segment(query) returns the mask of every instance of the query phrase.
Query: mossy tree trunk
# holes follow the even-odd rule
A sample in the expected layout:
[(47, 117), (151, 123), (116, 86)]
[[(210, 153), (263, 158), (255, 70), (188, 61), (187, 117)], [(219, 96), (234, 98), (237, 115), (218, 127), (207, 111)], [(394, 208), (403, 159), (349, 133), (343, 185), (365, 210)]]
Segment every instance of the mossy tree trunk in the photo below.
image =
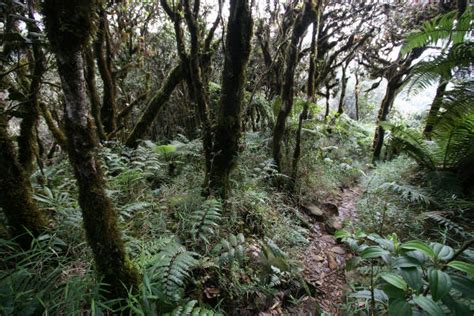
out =
[[(39, 106), (39, 95), (43, 73), (45, 72), (45, 58), (42, 48), (38, 42), (33, 42), (32, 47), (32, 55), (28, 54), (31, 65), (31, 71), (32, 77), (30, 81), (26, 103), (23, 104), (23, 118), (20, 127), (20, 134), (18, 138), (18, 157), (19, 161), (27, 175), (31, 174), (35, 167), (35, 162), (38, 155), (37, 130), (39, 122), (40, 111)], [(30, 0), (28, 3), (29, 18), (33, 21), (27, 22), (27, 28), (29, 32), (41, 33), (41, 31), (34, 21), (34, 3)]]
[(97, 2), (92, 0), (76, 0), (72, 1), (52, 0), (45, 0), (44, 5), (45, 20), (49, 40), (55, 53), (65, 99), (64, 114), (66, 134), (68, 142), (68, 153), (79, 188), (79, 203), (82, 210), (85, 231), (88, 243), (92, 249), (98, 274), (102, 277), (104, 282), (110, 285), (109, 297), (126, 297), (128, 289), (137, 287), (138, 280), (136, 271), (131, 265), (125, 251), (124, 244), (117, 223), (117, 215), (110, 199), (105, 192), (105, 180), (96, 153), (97, 140), (95, 132), (89, 119), (89, 115), (85, 81), (83, 70), (83, 59), (81, 53), (89, 38), (92, 30)]
[(320, 5), (321, 1), (319, 1), (317, 5), (317, 13), (316, 20), (313, 24), (312, 38), (310, 46), (310, 62), (308, 72), (307, 90), (306, 93), (307, 99), (299, 116), (298, 125), (296, 136), (295, 147), (293, 155), (291, 179), (292, 180), (291, 191), (295, 190), (297, 176), (298, 174), (298, 166), (301, 154), (301, 141), (303, 121), (307, 119), (309, 110), (309, 103), (314, 102), (315, 100), (315, 89), (316, 85), (315, 82), (316, 70), (317, 42), (318, 35), (320, 27), (319, 26), (321, 7)]
[(294, 84), (294, 75), (297, 63), (298, 49), (298, 44), (302, 36), (311, 23), (313, 23), (316, 16), (315, 6), (313, 1), (306, 0), (304, 6), (303, 12), (296, 18), (292, 32), (286, 55), (286, 67), (283, 80), (281, 95), (282, 103), (281, 108), (278, 114), (273, 132), (273, 140), (272, 149), (274, 162), (279, 170), (281, 170), (281, 152), (282, 142), (286, 128), (286, 121), (292, 109), (293, 104)]
[(231, 0), (229, 17), (226, 35), (226, 42), (225, 58), (222, 78), (222, 87), (219, 105), (217, 123), (214, 131), (213, 150), (213, 162), (209, 174), (209, 178), (208, 189), (210, 194), (225, 198), (230, 188), (229, 176), (232, 170), (236, 165), (239, 152), (239, 145), (241, 134), (241, 126), (242, 104), (246, 78), (246, 69), (251, 50), (250, 43), (252, 35), (253, 20), (252, 19), (250, 5), (248, 0)]
[(392, 107), (393, 103), (400, 88), (406, 80), (412, 69), (411, 65), (414, 60), (421, 56), (421, 55), (425, 49), (424, 47), (421, 48), (417, 48), (410, 52), (407, 56), (402, 59), (401, 57), (388, 68), (386, 75), (388, 81), (385, 95), (380, 108), (377, 119), (373, 143), (373, 154), (372, 161), (375, 162), (380, 160), (380, 158), (383, 146), (385, 133), (382, 123), (386, 121), (389, 113)]
[(373, 144), (373, 161), (380, 160), (380, 157), (383, 145), (384, 140), (385, 130), (381, 124), (381, 123), (386, 121), (390, 110), (392, 106), (398, 91), (398, 89), (401, 84), (400, 79), (394, 79), (388, 82), (384, 98), (382, 101), (377, 118), (376, 127)]
[(138, 141), (144, 136), (149, 129), (156, 118), (160, 110), (169, 99), (176, 86), (182, 81), (184, 74), (183, 66), (181, 64), (174, 67), (164, 82), (160, 90), (156, 94), (148, 103), (143, 113), (126, 141), (126, 146), (134, 148), (138, 145)]
[(0, 206), (5, 214), (10, 230), (11, 235), (18, 238), (16, 239), (23, 248), (29, 248), (32, 238), (38, 236), (47, 224), (47, 221), (35, 204), (32, 197), (32, 189), (28, 174), (23, 169), (18, 160), (14, 145), (8, 133), (8, 124), (4, 110), (4, 105), (0, 103)]
[(348, 79), (349, 79), (346, 75), (348, 65), (349, 67), (350, 60), (349, 58), (342, 67), (341, 89), (341, 92), (338, 105), (338, 112), (337, 110), (338, 115), (339, 115), (343, 114), (344, 110), (344, 101), (346, 93)]
[(91, 113), (94, 120), (95, 125), (98, 137), (100, 141), (105, 141), (107, 138), (102, 121), (101, 116), (101, 104), (98, 91), (97, 92), (96, 73), (96, 68), (95, 64), (94, 55), (92, 49), (87, 46), (84, 51), (85, 67), (85, 75), (86, 85), (90, 102), (91, 108)]
[(355, 75), (355, 85), (354, 89), (355, 105), (355, 117), (357, 121), (359, 120), (359, 116), (360, 98), (360, 77), (357, 71), (359, 70), (356, 70)]
[(66, 137), (64, 133), (61, 129), (61, 128), (57, 126), (54, 120), (51, 112), (47, 105), (43, 102), (40, 102), (39, 106), (43, 117), (53, 137), (57, 144), (59, 144), (64, 151), (66, 151), (67, 143)]
[(116, 119), (116, 114), (117, 110), (116, 99), (117, 90), (112, 65), (112, 56), (109, 29), (106, 10), (102, 8), (99, 12), (99, 19), (97, 35), (94, 46), (98, 68), (103, 84), (103, 100), (100, 115), (102, 123), (104, 127), (104, 131), (108, 134), (112, 133), (117, 128)]

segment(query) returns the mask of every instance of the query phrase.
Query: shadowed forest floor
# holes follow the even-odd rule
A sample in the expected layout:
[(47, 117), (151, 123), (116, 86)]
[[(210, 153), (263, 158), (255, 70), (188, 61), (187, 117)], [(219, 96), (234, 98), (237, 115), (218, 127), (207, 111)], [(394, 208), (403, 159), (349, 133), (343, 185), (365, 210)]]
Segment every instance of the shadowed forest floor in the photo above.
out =
[[(302, 274), (306, 282), (315, 288), (315, 295), (302, 297), (296, 305), (287, 309), (281, 307), (281, 301), (276, 300), (270, 310), (260, 313), (261, 316), (268, 315), (318, 315), (314, 313), (319, 309), (321, 313), (325, 312), (335, 316), (343, 314), (340, 308), (343, 304), (344, 300), (344, 296), (349, 289), (347, 283), (345, 269), (346, 260), (352, 257), (346, 246), (337, 242), (336, 238), (329, 232), (332, 228), (327, 226), (326, 222), (316, 221), (313, 226), (310, 232), (308, 246), (299, 254), (299, 258), (304, 266), (304, 270)], [(341, 224), (346, 224), (357, 221), (357, 201), (363, 190), (357, 184), (350, 188), (345, 188), (330, 201), (332, 203), (326, 203), (326, 209), (330, 206), (336, 206), (337, 210), (336, 221)]]

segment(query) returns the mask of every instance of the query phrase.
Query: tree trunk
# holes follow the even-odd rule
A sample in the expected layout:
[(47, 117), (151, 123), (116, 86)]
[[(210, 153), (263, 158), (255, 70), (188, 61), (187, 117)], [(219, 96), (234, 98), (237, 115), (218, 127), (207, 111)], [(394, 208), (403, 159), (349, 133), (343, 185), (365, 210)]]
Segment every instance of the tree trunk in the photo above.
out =
[(0, 202), (0, 206), (3, 210), (10, 228), (11, 235), (14, 237), (18, 236), (17, 240), (23, 248), (30, 248), (32, 237), (37, 237), (46, 226), (47, 222), (43, 215), (38, 209), (35, 204), (32, 197), (32, 189), (28, 174), (26, 174), (17, 159), (15, 151), (15, 147), (8, 134), (8, 126), (4, 111), (3, 104), (0, 104)]
[(348, 79), (346, 76), (346, 71), (349, 64), (349, 62), (348, 60), (342, 68), (342, 76), (341, 89), (341, 93), (338, 106), (338, 112), (337, 110), (338, 115), (341, 115), (344, 111), (344, 100), (346, 92), (347, 85)]
[(219, 113), (216, 126), (214, 133), (213, 150), (213, 161), (209, 175), (209, 182), (208, 186), (210, 194), (219, 196), (225, 198), (229, 190), (229, 177), (230, 173), (235, 166), (239, 150), (239, 143), (241, 135), (241, 123), (242, 105), (246, 76), (246, 68), (251, 49), (250, 45), (253, 24), (250, 7), (248, 0), (231, 0), (230, 5), (230, 11), (226, 37), (226, 45)]
[[(24, 170), (27, 175), (31, 175), (35, 167), (35, 162), (38, 155), (37, 134), (36, 130), (39, 123), (39, 116), (40, 112), (39, 107), (39, 93), (41, 85), (42, 76), (45, 71), (45, 58), (40, 44), (34, 42), (32, 45), (32, 55), (29, 59), (32, 64), (32, 76), (29, 87), (28, 94), (28, 98), (23, 107), (24, 111), (23, 118), (20, 127), (20, 134), (18, 138), (18, 159)], [(27, 26), (29, 32), (41, 32), (35, 23), (29, 22)], [(29, 18), (34, 20), (33, 5), (30, 0), (28, 4), (29, 14)]]
[(85, 77), (88, 94), (91, 106), (91, 113), (94, 121), (98, 136), (100, 141), (104, 141), (107, 139), (101, 117), (101, 105), (99, 95), (97, 90), (96, 77), (96, 71), (95, 62), (92, 50), (88, 47), (84, 50), (85, 64), (86, 62), (85, 73)]
[(100, 114), (102, 123), (104, 127), (104, 131), (108, 134), (116, 130), (116, 114), (117, 110), (116, 101), (116, 86), (112, 68), (109, 32), (107, 16), (106, 12), (102, 9), (99, 14), (99, 23), (96, 41), (94, 45), (98, 68), (103, 82), (103, 100)]
[(44, 119), (48, 128), (53, 136), (54, 140), (59, 144), (64, 151), (66, 151), (67, 143), (66, 137), (64, 133), (55, 123), (51, 113), (46, 104), (41, 102), (39, 105)]
[(310, 102), (314, 102), (315, 86), (315, 79), (317, 48), (317, 41), (319, 30), (319, 25), (321, 8), (320, 7), (320, 3), (319, 1), (317, 11), (317, 18), (313, 25), (312, 38), (310, 46), (310, 63), (308, 72), (307, 91), (307, 100), (304, 105), (299, 117), (297, 132), (296, 137), (295, 148), (293, 156), (291, 178), (293, 183), (292, 190), (294, 190), (298, 173), (298, 166), (301, 153), (301, 139), (302, 127), (304, 120), (308, 118), (309, 104)]
[(360, 79), (356, 69), (355, 76), (355, 86), (354, 90), (355, 102), (355, 117), (358, 122), (359, 119), (359, 106), (360, 88)]
[(282, 101), (281, 109), (278, 114), (273, 132), (273, 140), (272, 149), (274, 161), (278, 170), (281, 170), (281, 147), (286, 128), (286, 121), (292, 109), (293, 104), (294, 84), (294, 74), (297, 62), (298, 48), (298, 44), (302, 36), (308, 27), (314, 20), (316, 13), (313, 2), (308, 0), (305, 3), (303, 11), (297, 18), (295, 22), (287, 52), (286, 65), (281, 95)]
[(423, 133), (427, 139), (430, 139), (431, 135), (431, 133), (435, 125), (439, 112), (442, 102), (443, 97), (446, 90), (447, 84), (448, 86), (449, 80), (445, 81), (441, 79), (436, 91), (436, 93), (433, 101), (431, 105), (430, 110), (428, 114), (427, 120)]
[(381, 153), (384, 139), (385, 131), (381, 124), (381, 123), (386, 121), (387, 117), (395, 99), (399, 86), (400, 86), (398, 80), (393, 81), (389, 81), (387, 86), (385, 95), (380, 108), (377, 119), (376, 127), (373, 144), (373, 162), (380, 160)]
[[(45, 19), (48, 37), (55, 53), (65, 99), (64, 110), (65, 127), (68, 144), (68, 153), (79, 188), (79, 204), (82, 210), (84, 224), (87, 240), (93, 252), (98, 274), (103, 277), (103, 282), (109, 285), (109, 296), (115, 298), (127, 296), (127, 289), (137, 288), (138, 277), (126, 254), (124, 244), (117, 223), (117, 215), (110, 199), (105, 192), (105, 180), (96, 153), (97, 141), (95, 132), (89, 118), (87, 98), (83, 69), (83, 59), (81, 53), (89, 39), (94, 19), (94, 0), (77, 0), (73, 1), (47, 0), (44, 4)], [(70, 19), (74, 15), (78, 19)]]
[(176, 86), (180, 83), (184, 75), (183, 67), (181, 64), (174, 67), (164, 82), (161, 88), (153, 98), (149, 101), (147, 106), (139, 120), (132, 131), (126, 142), (126, 146), (134, 148), (138, 145), (138, 140), (143, 138), (157, 116), (160, 110), (169, 99)]
[(326, 90), (325, 95), (325, 100), (326, 102), (324, 119), (326, 120), (329, 115), (330, 109), (330, 88), (328, 84), (326, 84), (325, 87)]

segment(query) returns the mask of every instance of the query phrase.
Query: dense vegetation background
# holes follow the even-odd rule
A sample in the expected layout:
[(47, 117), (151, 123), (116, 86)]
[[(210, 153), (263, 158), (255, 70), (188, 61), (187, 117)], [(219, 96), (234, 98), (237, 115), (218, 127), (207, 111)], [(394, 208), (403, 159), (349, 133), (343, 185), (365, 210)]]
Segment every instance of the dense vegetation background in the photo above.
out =
[(472, 21), (474, 11), (466, 1), (343, 1), (321, 0), (264, 1), (134, 0), (7, 0), (1, 2), (0, 129), (0, 315), (394, 315), (472, 315), (474, 310), (473, 218), (474, 200), (474, 106)]

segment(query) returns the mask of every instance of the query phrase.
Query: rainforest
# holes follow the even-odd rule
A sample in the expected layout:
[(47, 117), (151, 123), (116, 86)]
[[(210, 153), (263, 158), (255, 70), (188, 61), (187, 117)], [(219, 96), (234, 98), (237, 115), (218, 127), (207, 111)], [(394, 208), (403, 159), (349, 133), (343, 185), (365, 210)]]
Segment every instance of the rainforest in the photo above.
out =
[(314, 315), (473, 316), (474, 310), (474, 3), (466, 0), (353, 0), (0, 0), (0, 316), (59, 315), (204, 315)]

